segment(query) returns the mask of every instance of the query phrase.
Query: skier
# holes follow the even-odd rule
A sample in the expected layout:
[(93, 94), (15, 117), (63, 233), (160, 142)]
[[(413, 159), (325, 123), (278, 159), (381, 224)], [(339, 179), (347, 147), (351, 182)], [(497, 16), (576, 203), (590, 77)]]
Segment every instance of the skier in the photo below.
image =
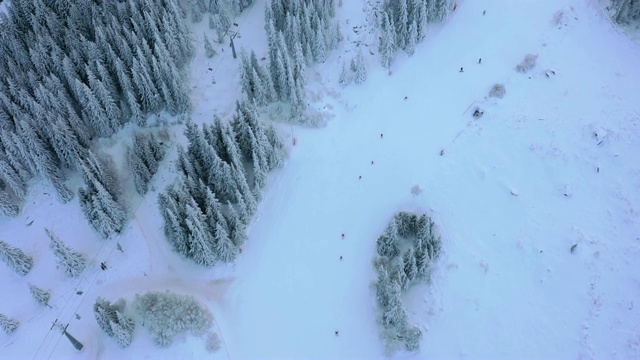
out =
[(383, 133), (381, 133), (380, 136), (380, 138), (383, 138)]
[(478, 64), (481, 64), (482, 59), (480, 58), (479, 57)]
[(339, 258), (342, 262), (343, 257), (341, 256)]
[(462, 72), (460, 73), (464, 72), (463, 67), (461, 67), (459, 72)]
[(342, 240), (343, 239), (345, 238), (345, 234), (343, 232), (341, 235)]
[(335, 336), (338, 336), (339, 335), (339, 331), (336, 330), (335, 332)]

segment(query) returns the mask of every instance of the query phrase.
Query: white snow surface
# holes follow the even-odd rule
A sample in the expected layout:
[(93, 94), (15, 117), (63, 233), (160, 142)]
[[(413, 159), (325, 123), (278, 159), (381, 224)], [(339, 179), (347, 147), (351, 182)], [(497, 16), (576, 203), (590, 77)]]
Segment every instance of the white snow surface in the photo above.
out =
[[(120, 238), (100, 241), (83, 217), (76, 201), (60, 206), (48, 185), (35, 184), (18, 219), (0, 220), (1, 238), (33, 255), (36, 267), (24, 278), (0, 264), (0, 311), (22, 322), (14, 335), (0, 334), (1, 358), (68, 359), (172, 359), (176, 358), (265, 359), (373, 359), (386, 357), (376, 322), (376, 306), (370, 285), (375, 278), (372, 263), (376, 240), (395, 211), (405, 210), (426, 213), (435, 220), (442, 238), (444, 254), (434, 266), (431, 283), (415, 286), (403, 297), (411, 321), (424, 331), (419, 353), (397, 353), (394, 358), (531, 359), (640, 359), (640, 292), (637, 260), (640, 255), (640, 100), (640, 47), (609, 21), (595, 2), (574, 0), (460, 1), (455, 12), (443, 23), (433, 28), (411, 58), (399, 53), (390, 74), (380, 66), (371, 26), (365, 26), (364, 2), (346, 1), (336, 12), (346, 39), (327, 61), (308, 70), (310, 107), (328, 119), (326, 128), (305, 128), (279, 123), (291, 154), (285, 166), (272, 174), (243, 251), (235, 263), (206, 270), (178, 257), (164, 239), (155, 189), (143, 197), (127, 195), (133, 218)], [(169, 290), (194, 296), (211, 310), (215, 319), (213, 330), (221, 335), (223, 348), (214, 354), (206, 352), (203, 337), (178, 335), (171, 348), (157, 348), (144, 328), (138, 324), (132, 346), (122, 350), (98, 328), (91, 310), (96, 297), (125, 298), (130, 306), (136, 292)], [(215, 111), (228, 120), (240, 95), (238, 61), (232, 58), (227, 42), (217, 45), (218, 56), (205, 60), (202, 47), (202, 31), (215, 38), (205, 19), (193, 27), (199, 50), (191, 68), (195, 122), (210, 122)], [(92, 263), (79, 279), (65, 280), (50, 251), (44, 228), (51, 228), (64, 242), (88, 255)], [(259, 58), (266, 55), (262, 1), (258, 1), (237, 18), (236, 48), (255, 49)], [(351, 60), (356, 42), (362, 43), (369, 74), (365, 85), (338, 86), (342, 59)], [(174, 179), (175, 145), (152, 182), (160, 190)], [(39, 307), (30, 297), (26, 281), (52, 291), (51, 308)], [(132, 125), (102, 145), (118, 159), (123, 153), (119, 140), (131, 138)], [(50, 324), (57, 319), (86, 346), (80, 353)], [(527, 74), (518, 73), (513, 68), (528, 54), (538, 54), (536, 67)], [(490, 87), (501, 82), (507, 90), (504, 99), (487, 97)], [(173, 125), (176, 141), (184, 142), (181, 125)], [(471, 117), (475, 105), (485, 111), (480, 119)], [(416, 197), (410, 190), (416, 184), (424, 191)], [(134, 194), (130, 183), (124, 193)], [(125, 253), (115, 250), (118, 241)], [(110, 268), (100, 270), (102, 260)]]

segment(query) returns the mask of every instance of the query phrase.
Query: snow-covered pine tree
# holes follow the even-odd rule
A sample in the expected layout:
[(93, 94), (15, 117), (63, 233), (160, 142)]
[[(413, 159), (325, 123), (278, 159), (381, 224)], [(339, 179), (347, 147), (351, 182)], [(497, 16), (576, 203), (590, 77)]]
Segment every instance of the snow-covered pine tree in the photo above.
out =
[(429, 256), (425, 248), (422, 238), (417, 237), (414, 245), (414, 254), (416, 265), (416, 270), (417, 272), (416, 277), (422, 279), (426, 278), (429, 272), (430, 265), (430, 261)]
[(624, 24), (630, 23), (634, 21), (640, 20), (640, 2), (633, 0), (611, 0), (610, 8), (612, 9), (613, 13), (613, 18), (616, 22)]
[(407, 324), (407, 317), (401, 298), (401, 285), (396, 280), (392, 280), (391, 283), (389, 295), (389, 302), (387, 307), (383, 308), (382, 319), (383, 326), (396, 330), (398, 334), (402, 334)]
[(383, 265), (378, 265), (376, 268), (378, 275), (378, 280), (375, 285), (376, 295), (376, 300), (378, 304), (379, 308), (384, 309), (388, 307), (390, 301), (391, 281), (389, 277), (388, 273), (386, 269)]
[(5, 190), (0, 190), (0, 210), (5, 216), (12, 217), (16, 217), (19, 213), (20, 209), (18, 206)]
[(136, 191), (141, 195), (144, 195), (147, 191), (147, 185), (151, 178), (151, 175), (149, 171), (146, 167), (143, 161), (134, 150), (128, 147), (126, 156), (127, 158), (129, 167), (132, 174), (133, 179)]
[(404, 267), (403, 257), (402, 256), (394, 258), (393, 262), (392, 277), (401, 287), (402, 291), (408, 289), (409, 282), (407, 276), (405, 272)]
[(109, 336), (115, 336), (111, 325), (112, 322), (117, 322), (117, 318), (116, 307), (108, 301), (102, 297), (98, 297), (95, 302), (93, 308), (95, 318), (100, 328)]
[(95, 192), (91, 194), (91, 205), (87, 204), (91, 210), (90, 224), (100, 233), (103, 238), (108, 238), (113, 235), (119, 233), (123, 228), (126, 221), (126, 214), (124, 209), (103, 186), (100, 182), (96, 181), (91, 185)]
[(211, 234), (205, 222), (205, 217), (193, 199), (186, 206), (186, 217), (185, 221), (187, 232), (186, 241), (188, 245), (188, 251), (186, 255), (196, 263), (203, 266), (210, 267), (216, 263), (217, 259), (214, 247), (215, 241), (213, 234)]
[(170, 185), (169, 189), (167, 189), (167, 194), (160, 194), (158, 203), (159, 203), (161, 213), (165, 221), (164, 230), (167, 239), (172, 245), (174, 250), (180, 254), (187, 256), (188, 250), (186, 225), (183, 225), (184, 217), (180, 216), (180, 211), (178, 208), (178, 202), (170, 194), (174, 185)]
[(226, 218), (228, 226), (229, 231), (228, 232), (230, 238), (236, 247), (238, 248), (247, 240), (247, 236), (245, 230), (245, 225), (242, 221), (240, 217), (232, 204), (228, 202), (227, 205), (227, 213)]
[(414, 12), (414, 17), (416, 24), (417, 38), (416, 36), (417, 42), (422, 41), (426, 35), (427, 19), (427, 5), (425, 0), (413, 0), (414, 2), (413, 6)]
[(411, 24), (409, 27), (409, 31), (406, 49), (407, 54), (411, 56), (415, 53), (415, 49), (418, 39), (417, 26), (415, 22), (411, 22)]
[(418, 272), (414, 250), (411, 246), (403, 255), (403, 269), (407, 279), (407, 287), (413, 281), (417, 278)]
[(237, 255), (238, 250), (230, 238), (229, 235), (224, 227), (221, 223), (216, 223), (214, 235), (216, 239), (216, 246), (215, 250), (219, 260), (226, 263), (233, 261)]
[(65, 274), (70, 277), (77, 277), (85, 270), (87, 263), (85, 256), (67, 246), (49, 229), (45, 229), (51, 241), (50, 246), (59, 265), (63, 267)]
[(381, 25), (381, 35), (379, 43), (379, 51), (383, 67), (389, 69), (394, 59), (394, 55), (396, 46), (393, 24), (391, 21), (387, 12), (383, 12), (383, 19)]
[(128, 347), (131, 343), (133, 339), (133, 335), (135, 328), (135, 322), (131, 318), (126, 316), (119, 311), (116, 310), (116, 317), (117, 321), (111, 321), (110, 324), (114, 337), (119, 345), (124, 348)]
[(56, 162), (51, 149), (48, 148), (34, 127), (25, 120), (19, 120), (20, 138), (24, 140), (24, 144), (38, 172), (48, 180), (54, 187), (61, 201), (68, 202), (73, 197), (73, 193), (68, 189), (64, 183), (63, 173)]
[(327, 59), (326, 50), (326, 46), (324, 32), (320, 25), (316, 30), (313, 45), (314, 60), (317, 62), (323, 63)]
[(51, 294), (49, 290), (42, 289), (30, 283), (29, 284), (29, 289), (32, 296), (36, 302), (42, 305), (48, 305), (49, 299), (50, 301)]
[(349, 84), (348, 83), (349, 78), (348, 77), (348, 72), (347, 67), (344, 61), (342, 63), (341, 70), (338, 81), (340, 85), (340, 86), (344, 87)]
[(208, 37), (205, 32), (204, 37), (204, 45), (205, 53), (207, 58), (211, 58), (216, 55), (216, 51), (214, 50)]
[(5, 315), (0, 313), (0, 327), (4, 330), (7, 335), (9, 335), (16, 331), (19, 325), (19, 323), (17, 320), (10, 318)]
[(19, 275), (23, 276), (29, 273), (33, 266), (33, 258), (27, 255), (20, 249), (0, 240), (0, 258), (5, 264)]
[(406, 49), (408, 42), (408, 37), (409, 33), (408, 28), (408, 17), (407, 0), (395, 0), (394, 3), (397, 9), (398, 17), (396, 24), (396, 38), (398, 42), (398, 48)]
[(363, 55), (361, 50), (359, 50), (358, 53), (354, 59), (353, 62), (355, 65), (355, 79), (354, 79), (356, 84), (363, 84), (366, 79), (366, 69)]

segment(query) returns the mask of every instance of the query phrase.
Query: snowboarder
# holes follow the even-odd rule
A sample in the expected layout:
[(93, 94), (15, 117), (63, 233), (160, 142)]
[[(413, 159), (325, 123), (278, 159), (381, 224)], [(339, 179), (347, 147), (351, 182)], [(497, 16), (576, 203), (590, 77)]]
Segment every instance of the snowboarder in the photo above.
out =
[(362, 176), (359, 176), (359, 180), (361, 180)]
[(409, 98), (406, 96), (405, 95), (404, 100), (407, 100)]
[(381, 133), (380, 136), (380, 138), (383, 138), (383, 133)]
[(480, 58), (479, 57), (478, 64), (481, 64), (482, 59)]
[(343, 239), (345, 238), (345, 234), (343, 232), (341, 235), (342, 240)]
[(341, 262), (343, 258), (343, 257), (341, 255), (339, 258)]
[(106, 270), (107, 268), (106, 264), (104, 263), (106, 262), (101, 262), (101, 263), (100, 265), (102, 270)]
[(463, 67), (461, 67), (459, 72), (462, 72), (460, 73), (464, 72)]
[(339, 331), (336, 330), (335, 332), (335, 336), (338, 336), (339, 335)]
[(371, 162), (371, 165), (375, 164), (374, 163), (373, 159)]

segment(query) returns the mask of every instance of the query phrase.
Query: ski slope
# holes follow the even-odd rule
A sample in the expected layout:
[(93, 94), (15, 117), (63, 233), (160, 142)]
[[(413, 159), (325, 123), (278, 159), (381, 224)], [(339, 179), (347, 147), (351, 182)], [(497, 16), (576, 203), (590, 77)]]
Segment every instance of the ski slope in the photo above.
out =
[[(325, 62), (307, 70), (311, 109), (326, 116), (327, 126), (319, 129), (279, 124), (291, 151), (286, 166), (271, 175), (248, 240), (236, 263), (205, 270), (179, 258), (164, 240), (154, 189), (144, 198), (130, 198), (134, 216), (122, 238), (107, 242), (99, 241), (83, 219), (76, 202), (60, 206), (43, 185), (33, 189), (19, 218), (0, 223), (7, 240), (27, 239), (23, 249), (34, 256), (36, 265), (26, 281), (52, 285), (52, 309), (37, 308), (30, 298), (24, 280), (3, 267), (0, 285), (14, 296), (0, 298), (1, 310), (20, 318), (22, 325), (12, 337), (0, 333), (1, 358), (165, 359), (174, 358), (269, 359), (373, 359), (385, 357), (376, 322), (376, 306), (370, 286), (375, 276), (371, 263), (377, 238), (393, 214), (401, 209), (428, 213), (439, 226), (445, 253), (433, 267), (432, 283), (412, 288), (405, 298), (411, 323), (419, 324), (424, 332), (420, 353), (396, 354), (395, 358), (496, 358), (625, 359), (640, 358), (640, 313), (637, 258), (640, 252), (640, 163), (640, 106), (636, 94), (640, 93), (640, 46), (611, 24), (595, 3), (576, 0), (461, 1), (446, 22), (432, 28), (411, 58), (399, 53), (390, 72), (380, 67), (374, 33), (368, 33), (362, 1), (347, 1), (336, 11), (346, 40)], [(93, 318), (92, 307), (96, 297), (132, 299), (136, 292), (166, 289), (191, 294), (208, 306), (215, 317), (214, 329), (223, 339), (223, 348), (215, 354), (205, 352), (203, 339), (189, 335), (177, 336), (171, 349), (156, 348), (143, 326), (137, 327), (132, 347), (123, 350), (101, 332)], [(193, 27), (199, 50), (191, 69), (195, 122), (211, 121), (213, 112), (229, 117), (240, 94), (238, 62), (231, 57), (227, 44), (219, 45), (217, 57), (205, 60), (201, 46), (203, 31), (214, 37), (204, 21)], [(93, 265), (80, 280), (64, 280), (55, 267), (50, 251), (43, 246), (44, 227), (52, 228), (65, 242), (90, 255)], [(262, 18), (264, 1), (258, 1), (238, 18), (236, 48), (255, 49), (259, 59), (267, 52)], [(351, 60), (356, 42), (362, 42), (369, 76), (363, 85), (338, 86), (340, 62)], [(58, 331), (48, 329), (58, 317), (86, 347), (77, 353)], [(172, 181), (174, 148), (153, 181), (158, 190)], [(513, 69), (528, 54), (538, 54), (537, 66), (525, 75)], [(486, 97), (493, 83), (505, 84), (504, 99)], [(485, 111), (478, 120), (470, 115), (476, 105)], [(183, 142), (180, 125), (172, 127), (177, 142)], [(416, 197), (410, 189), (417, 185), (424, 191)], [(108, 272), (95, 266), (107, 259)], [(115, 250), (116, 240), (122, 244), (124, 253)], [(128, 127), (119, 136), (131, 135)], [(366, 31), (353, 32), (361, 24)]]

